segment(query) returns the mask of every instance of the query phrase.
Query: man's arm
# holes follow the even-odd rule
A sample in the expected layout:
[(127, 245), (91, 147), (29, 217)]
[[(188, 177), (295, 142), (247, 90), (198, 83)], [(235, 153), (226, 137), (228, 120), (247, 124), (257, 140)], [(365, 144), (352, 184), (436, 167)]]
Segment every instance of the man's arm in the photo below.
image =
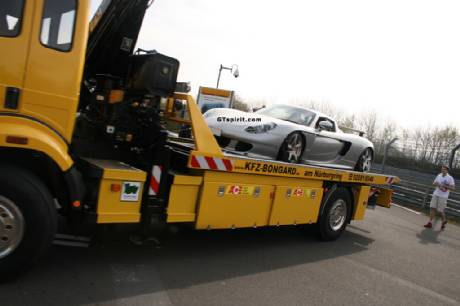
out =
[(447, 186), (446, 187), (447, 189), (451, 191), (455, 191), (455, 181), (452, 179), (450, 184)]

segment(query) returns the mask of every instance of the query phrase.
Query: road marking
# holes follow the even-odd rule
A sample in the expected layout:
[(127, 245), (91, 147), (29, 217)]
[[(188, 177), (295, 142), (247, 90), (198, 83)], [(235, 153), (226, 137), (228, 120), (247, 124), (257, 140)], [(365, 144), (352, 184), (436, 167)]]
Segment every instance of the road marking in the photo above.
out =
[(399, 285), (412, 289), (421, 293), (425, 295), (428, 295), (441, 301), (447, 304), (458, 305), (459, 302), (456, 300), (446, 296), (427, 288), (407, 280), (401, 278), (384, 271), (373, 268), (369, 266), (348, 258), (344, 258), (342, 259), (354, 265), (364, 269), (368, 270), (374, 274), (382, 276), (382, 277), (393, 281)]
[(421, 215), (421, 213), (419, 212), (405, 207), (394, 203), (392, 203), (392, 206), (395, 206), (405, 210), (413, 213), (419, 215)]

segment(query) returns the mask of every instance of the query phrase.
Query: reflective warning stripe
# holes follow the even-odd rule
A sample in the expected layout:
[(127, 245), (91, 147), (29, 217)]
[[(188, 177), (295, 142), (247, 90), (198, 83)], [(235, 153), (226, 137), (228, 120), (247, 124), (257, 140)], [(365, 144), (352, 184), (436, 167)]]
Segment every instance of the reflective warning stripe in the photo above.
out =
[(208, 169), (213, 170), (228, 171), (232, 171), (233, 169), (233, 163), (230, 159), (220, 158), (205, 156), (197, 156), (193, 155), (191, 161), (191, 165), (193, 168)]
[(369, 192), (369, 197), (368, 195), (369, 199), (371, 197), (378, 192), (378, 189), (374, 188), (372, 188)]
[(149, 195), (157, 195), (159, 192), (159, 188), (161, 177), (162, 171), (162, 167), (160, 166), (154, 165), (152, 169), (152, 170), (149, 189)]
[(386, 183), (389, 184), (393, 183), (394, 177), (387, 177), (386, 179)]

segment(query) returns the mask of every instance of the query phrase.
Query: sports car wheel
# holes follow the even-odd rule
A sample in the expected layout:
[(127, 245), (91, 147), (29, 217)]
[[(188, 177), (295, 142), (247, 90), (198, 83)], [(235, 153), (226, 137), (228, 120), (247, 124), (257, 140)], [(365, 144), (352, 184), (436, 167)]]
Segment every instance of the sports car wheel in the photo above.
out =
[(356, 165), (355, 168), (356, 171), (365, 172), (369, 172), (371, 169), (371, 167), (373, 159), (373, 155), (371, 149), (367, 148), (368, 149), (364, 150), (360, 156)]
[(300, 162), (301, 156), (305, 146), (305, 142), (304, 139), (300, 133), (295, 132), (287, 136), (280, 149), (279, 160), (292, 163), (296, 163)]

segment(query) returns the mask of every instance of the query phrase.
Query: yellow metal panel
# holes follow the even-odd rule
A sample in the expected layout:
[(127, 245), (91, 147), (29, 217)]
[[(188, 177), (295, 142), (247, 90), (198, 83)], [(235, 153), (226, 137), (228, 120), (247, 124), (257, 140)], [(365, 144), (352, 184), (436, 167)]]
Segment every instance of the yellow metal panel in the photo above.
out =
[[(45, 154), (55, 161), (62, 171), (66, 171), (74, 164), (68, 153), (68, 148), (66, 143), (54, 132), (42, 124), (36, 122), (25, 118), (9, 116), (0, 116), (0, 147), (14, 147), (39, 151)], [(28, 144), (23, 145), (7, 143), (6, 140), (7, 136), (13, 136), (24, 137), (28, 139)]]
[(204, 178), (205, 182), (222, 182), (237, 183), (250, 184), (271, 185), (290, 186), (294, 185), (301, 186), (308, 186), (314, 188), (318, 188), (322, 187), (323, 182), (318, 180), (314, 180), (298, 178), (282, 177), (270, 176), (264, 175), (244, 174), (223, 172), (219, 171), (204, 171)]
[(264, 226), (268, 225), (270, 210), (271, 212), (272, 199), (271, 199), (274, 187), (269, 185), (245, 184), (239, 184), (224, 182), (205, 182), (199, 201), (199, 206), (196, 227), (198, 229), (215, 228), (235, 228), (259, 226)]
[(97, 223), (131, 223), (140, 221), (140, 209), (142, 198), (143, 188), (146, 178), (145, 172), (118, 161), (85, 158), (86, 161), (103, 171), (99, 188), (97, 208)]
[(361, 186), (353, 188), (355, 209), (354, 214), (352, 219), (355, 220), (362, 220), (364, 217), (366, 210), (368, 202), (370, 187), (371, 186)]
[(201, 185), (203, 178), (200, 176), (195, 176), (179, 175), (175, 175), (174, 178), (174, 184), (183, 185)]
[(195, 221), (196, 215), (196, 208), (199, 189), (199, 185), (179, 185), (173, 184), (171, 188), (167, 211), (167, 223), (178, 222), (191, 222)]
[(389, 208), (391, 205), (392, 200), (393, 190), (388, 188), (379, 188), (379, 193), (377, 197), (376, 204), (383, 207)]
[(142, 198), (142, 194), (143, 184), (141, 183), (137, 201), (121, 201), (121, 191), (111, 191), (111, 184), (121, 184), (124, 182), (119, 180), (103, 179), (100, 184), (98, 204), (97, 215), (98, 213), (97, 223), (135, 223), (140, 221), (140, 206)]
[(200, 186), (202, 182), (202, 177), (198, 176), (175, 175), (173, 184), (171, 188), (167, 211), (167, 222), (171, 223), (174, 222), (191, 222), (195, 221), (197, 200)]
[(122, 181), (131, 181), (144, 182), (146, 179), (146, 174), (144, 171), (140, 170), (122, 162), (114, 160), (109, 160), (89, 158), (82, 158), (92, 164), (102, 169), (103, 169), (103, 178)]
[(232, 95), (232, 91), (219, 89), (215, 88), (204, 87), (200, 87), (200, 94), (211, 95), (225, 97), (229, 97)]
[(316, 223), (317, 221), (323, 192), (323, 188), (314, 188), (302, 186), (277, 186), (276, 188), (275, 197), (269, 223), (271, 225), (288, 225), (297, 224)]
[(24, 89), (22, 94), (21, 109), (23, 113), (37, 118), (49, 124), (60, 133), (66, 140), (70, 141), (73, 131), (80, 90), (88, 33), (89, 0), (78, 1), (78, 10), (76, 17), (75, 29), (72, 48), (69, 52), (60, 52), (43, 46), (40, 41), (41, 22), (44, 0), (36, 0), (36, 7), (31, 35), (30, 46), (25, 76)]
[(224, 156), (214, 136), (211, 132), (200, 111), (196, 103), (192, 97), (186, 94), (176, 93), (174, 97), (177, 99), (182, 99), (187, 101), (188, 108), (192, 125), (192, 129), (196, 147), (196, 151), (203, 153), (210, 154), (216, 156)]
[(6, 87), (15, 87), (21, 89), (23, 88), (23, 81), (28, 48), (29, 44), (31, 27), (35, 1), (25, 1), (25, 6), (22, 18), (22, 21), (21, 31), (18, 37), (0, 37), (0, 48), (1, 52), (0, 61), (0, 111), (13, 111), (4, 108), (5, 92)]
[(142, 171), (138, 170), (139, 171), (134, 171), (118, 169), (106, 169), (104, 172), (104, 179), (123, 180), (140, 181), (144, 182), (146, 179), (146, 173)]

